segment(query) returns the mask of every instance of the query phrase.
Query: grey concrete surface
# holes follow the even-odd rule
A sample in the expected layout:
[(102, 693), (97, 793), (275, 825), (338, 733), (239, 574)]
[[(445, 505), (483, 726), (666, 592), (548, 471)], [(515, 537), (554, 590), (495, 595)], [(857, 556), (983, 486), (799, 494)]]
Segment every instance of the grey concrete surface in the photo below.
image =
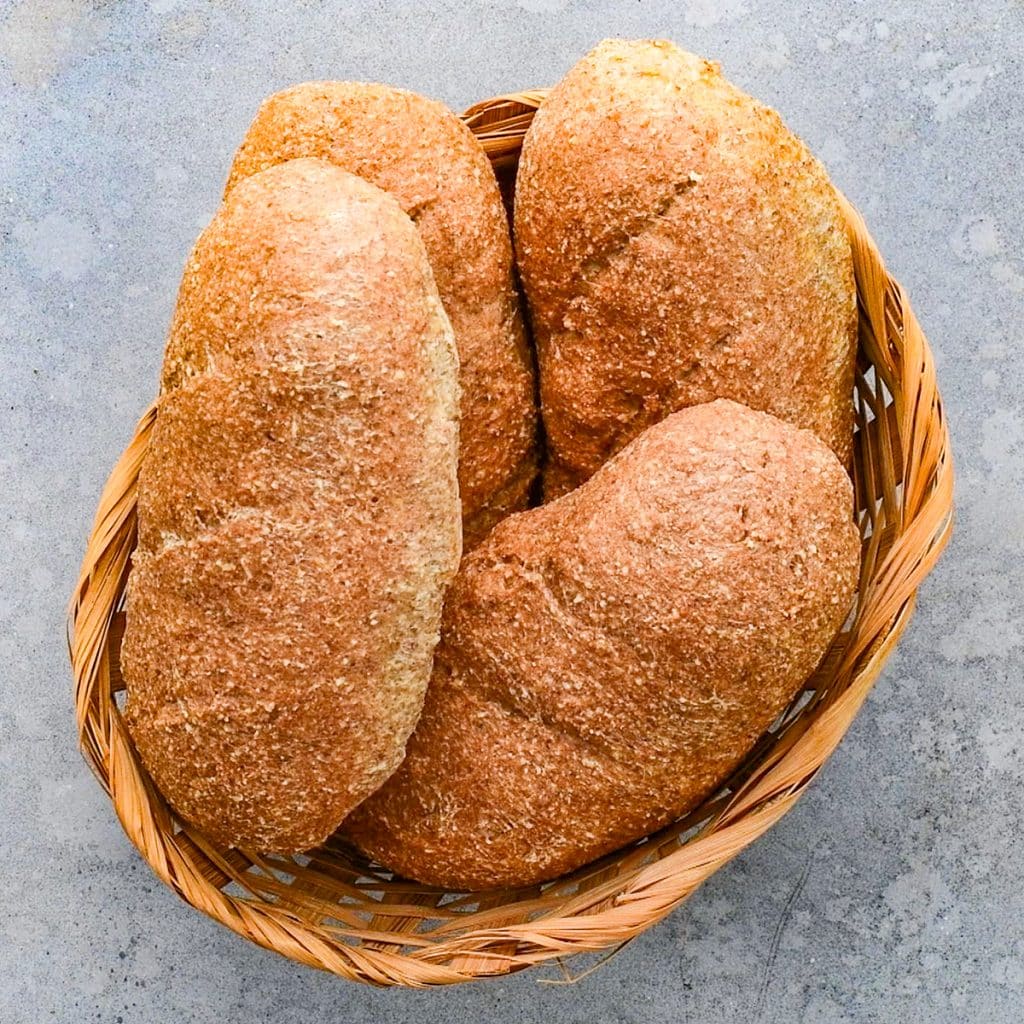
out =
[[(1024, 113), (1024, 7), (1019, 0), (814, 2), (785, 0), (554, 0), (317, 4), (22, 0), (0, 3), (0, 488), (4, 561), (0, 604), (0, 1022), (381, 1021), (604, 1021), (1019, 1022), (1024, 1002), (1024, 852), (1021, 762), (1024, 751), (1024, 365), (1020, 352), (1024, 322)], [(289, 83), (319, 76), (393, 81), (462, 107), (484, 96), (554, 81), (595, 41), (609, 35), (664, 35), (719, 60), (740, 84), (781, 109), (865, 215), (934, 342), (958, 460), (959, 528), (946, 558), (923, 589), (916, 619), (847, 739), (801, 806), (684, 906), (575, 988), (538, 984), (539, 972), (447, 992), (377, 992), (318, 975), (250, 946), (177, 901), (141, 864), (76, 750), (63, 631), (65, 607), (100, 486), (155, 388), (164, 336), (184, 256), (216, 204), (230, 156), (261, 97)]]

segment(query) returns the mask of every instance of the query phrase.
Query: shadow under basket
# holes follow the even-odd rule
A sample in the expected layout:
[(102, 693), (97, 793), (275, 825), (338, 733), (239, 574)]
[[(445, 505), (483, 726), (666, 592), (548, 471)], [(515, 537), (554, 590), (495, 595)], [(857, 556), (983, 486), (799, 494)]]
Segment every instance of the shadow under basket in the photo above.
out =
[[(889, 276), (859, 214), (842, 199), (854, 256), (859, 304), (859, 355), (855, 388), (857, 419), (853, 472), (863, 555), (856, 609), (813, 677), (722, 790), (698, 809), (664, 830), (553, 882), (521, 889), (477, 893), (449, 892), (396, 878), (336, 838), (303, 856), (284, 859), (219, 847), (175, 818), (140, 763), (121, 718), (119, 661), (124, 593), (136, 536), (136, 482), (157, 410), (147, 410), (103, 493), (70, 611), (69, 635), (81, 745), (129, 837), (158, 876), (184, 900), (241, 935), (300, 963), (371, 984), (418, 986), (459, 983), (551, 962), (568, 978), (565, 957), (615, 949), (664, 917), (704, 881), (784, 816), (803, 793), (844, 735), (911, 616), (917, 587), (935, 563), (951, 531), (953, 479), (948, 437), (931, 352), (900, 285)], [(490, 99), (469, 109), (463, 118), (482, 142), (508, 195), (523, 137), (544, 91)]]

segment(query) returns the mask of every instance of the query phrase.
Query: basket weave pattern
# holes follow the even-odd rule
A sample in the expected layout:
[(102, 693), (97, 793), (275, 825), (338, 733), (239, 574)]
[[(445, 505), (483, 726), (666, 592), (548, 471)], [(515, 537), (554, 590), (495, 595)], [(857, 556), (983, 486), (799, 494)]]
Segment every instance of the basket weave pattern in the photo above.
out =
[[(156, 403), (143, 415), (134, 438), (116, 465), (103, 491), (70, 611), (69, 643), (76, 685), (76, 711), (82, 749), (112, 801), (126, 833), (158, 876), (186, 901), (248, 939), (310, 966), (370, 984), (415, 986), (457, 983), (621, 945), (669, 913), (712, 874), (773, 825), (793, 806), (841, 740), (911, 616), (917, 587), (936, 561), (951, 531), (953, 479), (948, 437), (931, 352), (900, 285), (889, 276), (859, 214), (842, 200), (854, 254), (860, 317), (854, 469), (857, 515), (864, 544), (856, 612), (802, 692), (719, 794), (667, 829), (552, 883), (523, 889), (457, 894), (397, 879), (335, 838), (304, 857), (280, 858), (220, 848), (175, 818), (140, 764), (119, 712), (123, 685), (118, 666), (125, 588), (136, 538), (136, 483), (157, 411)], [(507, 194), (524, 134), (545, 92), (537, 91), (484, 101), (463, 115), (493, 162)]]

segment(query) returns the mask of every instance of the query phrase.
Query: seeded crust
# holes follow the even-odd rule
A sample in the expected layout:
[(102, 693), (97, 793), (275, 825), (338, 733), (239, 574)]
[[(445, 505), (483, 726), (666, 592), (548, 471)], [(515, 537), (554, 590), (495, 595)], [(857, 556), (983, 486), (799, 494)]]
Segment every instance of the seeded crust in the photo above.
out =
[(265, 99), (236, 156), (227, 182), (228, 191), (247, 176), (284, 160), (306, 156), (325, 158), (390, 192), (417, 224), (431, 262), (438, 289), (454, 330), (460, 359), (462, 395), (459, 479), (467, 550), (507, 513), (525, 508), (537, 467), (537, 427), (532, 356), (527, 345), (512, 273), (512, 256), (508, 225), (493, 169), (475, 137), (447, 107), (418, 95), (381, 85), (346, 82), (314, 82), (290, 88)]
[(715, 790), (792, 698), (823, 656), (851, 608), (860, 555), (849, 477), (831, 451), (812, 433), (721, 399), (675, 413), (642, 434), (583, 485), (563, 498), (507, 519), (464, 561), (446, 600), (442, 637), (424, 710), (400, 770), (347, 819), (343, 829), (362, 849), (398, 873), (424, 882), (462, 890), (530, 884), (560, 875), (671, 822)]
[(454, 340), (417, 230), (390, 195), (326, 162), (310, 159), (288, 162), (251, 177), (232, 191), (197, 243), (186, 266), (165, 357), (161, 406), (138, 485), (139, 540), (129, 583), (122, 669), (127, 686), (126, 721), (144, 764), (177, 813), (222, 844), (287, 854), (317, 845), (396, 768), (422, 706), (445, 592), (460, 558), (460, 511), (457, 487), (458, 371)]
[(725, 396), (817, 432), (846, 465), (852, 453), (856, 302), (851, 250), (837, 198), (822, 166), (774, 113), (730, 84), (714, 64), (682, 51), (668, 41), (606, 40), (575, 66), (543, 103), (525, 137), (517, 178), (514, 213), (516, 253), (538, 351), (542, 411), (550, 461), (544, 480), (545, 495), (553, 498), (585, 480), (612, 454), (673, 410)]

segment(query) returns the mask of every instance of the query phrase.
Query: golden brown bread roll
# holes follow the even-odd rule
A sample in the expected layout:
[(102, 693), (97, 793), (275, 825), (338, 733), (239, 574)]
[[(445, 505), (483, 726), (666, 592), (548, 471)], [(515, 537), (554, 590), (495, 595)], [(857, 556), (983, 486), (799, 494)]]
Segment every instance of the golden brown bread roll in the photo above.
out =
[(233, 190), (199, 240), (186, 266), (165, 358), (163, 397), (138, 485), (139, 538), (129, 585), (122, 668), (127, 687), (126, 721), (142, 760), (175, 811), (218, 841), (265, 851), (296, 852), (319, 843), (397, 767), (420, 710), (438, 635), (441, 600), (460, 557), (460, 512), (457, 488), (457, 356), (422, 241), (392, 196), (324, 161), (299, 159), (257, 174)]
[(466, 547), (470, 547), (506, 514), (525, 507), (537, 467), (536, 420), (533, 369), (512, 277), (512, 255), (507, 221), (494, 174), (483, 150), (466, 126), (447, 107), (410, 92), (379, 85), (347, 82), (315, 82), (289, 88), (264, 101), (235, 158), (226, 189), (250, 174), (287, 159), (312, 156), (327, 159), (390, 192), (417, 224), (429, 256), (441, 298), (452, 323), (460, 358), (462, 395), (459, 484), (463, 505)]
[(364, 851), (401, 874), (441, 886), (473, 889), (534, 883), (564, 873), (670, 822), (714, 791), (798, 691), (844, 622), (855, 591), (859, 558), (850, 480), (833, 453), (812, 433), (721, 399), (676, 413), (641, 435), (582, 486), (561, 499), (505, 520), (463, 563), (445, 602), (442, 637), (424, 710), (400, 770), (348, 818), (343, 829)]
[(673, 410), (725, 396), (817, 432), (846, 463), (851, 453), (856, 315), (852, 255), (837, 199), (823, 168), (774, 113), (730, 84), (715, 65), (680, 50), (670, 42), (607, 40), (579, 62), (544, 101), (525, 137), (517, 178), (514, 219), (517, 257), (538, 350), (542, 412), (551, 460), (544, 479), (545, 496), (554, 497), (583, 481), (614, 452)]

